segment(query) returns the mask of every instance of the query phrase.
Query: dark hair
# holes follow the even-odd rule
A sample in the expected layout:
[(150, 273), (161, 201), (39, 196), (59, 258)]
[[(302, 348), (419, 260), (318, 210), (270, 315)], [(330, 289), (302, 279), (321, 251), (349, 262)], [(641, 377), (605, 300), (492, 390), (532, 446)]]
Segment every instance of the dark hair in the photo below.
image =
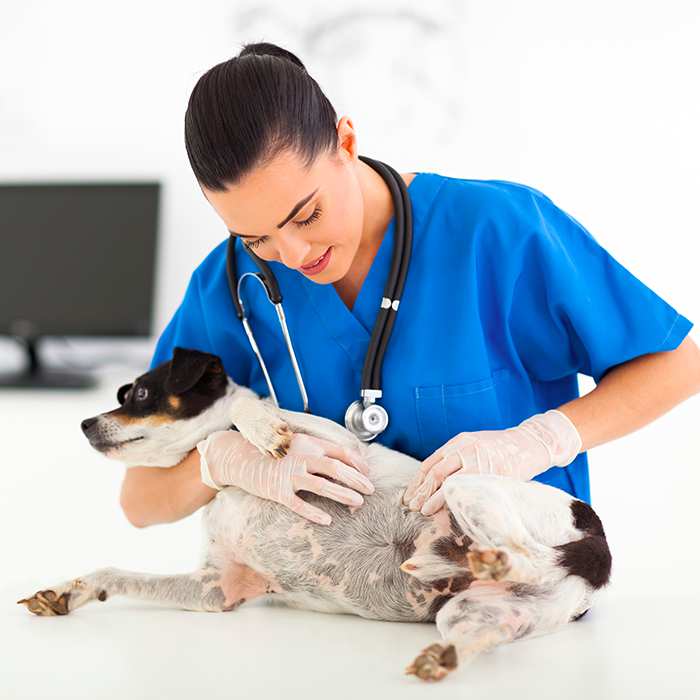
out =
[(221, 191), (236, 183), (253, 168), (267, 163), (288, 148), (299, 155), (307, 169), (321, 152), (335, 150), (337, 143), (336, 112), (316, 82), (307, 72), (303, 64), (294, 54), (271, 43), (246, 43), (239, 55), (214, 66), (199, 78), (190, 96), (185, 116), (185, 145), (189, 161), (199, 183), (210, 190)]

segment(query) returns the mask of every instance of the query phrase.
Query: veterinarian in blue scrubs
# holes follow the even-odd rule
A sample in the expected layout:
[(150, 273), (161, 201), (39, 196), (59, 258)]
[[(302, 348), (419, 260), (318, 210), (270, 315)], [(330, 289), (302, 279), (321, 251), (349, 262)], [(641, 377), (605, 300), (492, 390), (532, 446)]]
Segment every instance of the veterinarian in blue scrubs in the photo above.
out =
[[(383, 362), (383, 404), (390, 417), (388, 428), (376, 438), (378, 442), (423, 460), (461, 431), (505, 430), (536, 414), (561, 406), (579, 397), (577, 373), (588, 374), (598, 383), (611, 368), (639, 356), (676, 348), (694, 325), (611, 256), (576, 219), (537, 189), (516, 182), (457, 178), (423, 170), (406, 178), (413, 211), (413, 249), (403, 296)], [(359, 397), (361, 372), (379, 302), (388, 273), (394, 242), (394, 218), (390, 219), (352, 303), (341, 297), (332, 274), (341, 268), (344, 227), (340, 216), (327, 222), (343, 192), (324, 193), (324, 182), (309, 176), (294, 189), (293, 162), (279, 161), (279, 178), (300, 196), (279, 200), (272, 212), (265, 198), (245, 209), (229, 205), (226, 192), (202, 184), (214, 173), (234, 172), (238, 154), (221, 150), (207, 154), (204, 112), (215, 110), (210, 96), (200, 84), (190, 99), (188, 155), (204, 193), (228, 226), (248, 236), (246, 243), (267, 236), (254, 252), (269, 263), (279, 282), (290, 333), (308, 393), (310, 411), (343, 425), (346, 407)], [(229, 376), (263, 396), (269, 394), (262, 371), (235, 313), (225, 274), (227, 235), (193, 271), (182, 302), (159, 339), (150, 368), (170, 359), (175, 345), (218, 354)], [(242, 292), (248, 315), (282, 408), (300, 411), (304, 408), (276, 315), (260, 285), (249, 282)], [(533, 477), (591, 503), (587, 454), (584, 450), (566, 467), (553, 467)], [(299, 228), (290, 223), (287, 239), (273, 226), (311, 186), (320, 186), (322, 212), (319, 220)], [(332, 244), (338, 255), (318, 277), (307, 276), (297, 267), (316, 258)], [(343, 117), (337, 131), (350, 145), (356, 168), (367, 168), (352, 149), (352, 123)], [(238, 273), (258, 270), (239, 241), (236, 246)], [(271, 77), (285, 59), (259, 64), (261, 80)], [(291, 238), (313, 244), (294, 249)], [(256, 197), (253, 180), (245, 194)], [(311, 199), (303, 217), (315, 210)], [(216, 66), (220, 80), (228, 73)], [(253, 221), (259, 228), (241, 228)]]

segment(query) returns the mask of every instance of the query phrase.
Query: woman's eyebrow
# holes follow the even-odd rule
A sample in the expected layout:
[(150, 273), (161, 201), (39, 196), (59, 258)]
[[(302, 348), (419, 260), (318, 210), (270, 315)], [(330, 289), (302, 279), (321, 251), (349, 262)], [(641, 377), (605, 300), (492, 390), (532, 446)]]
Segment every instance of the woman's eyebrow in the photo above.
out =
[[(295, 204), (291, 211), (283, 221), (277, 224), (277, 229), (281, 228), (291, 219), (297, 214), (300, 209), (304, 207), (311, 198), (315, 195), (319, 188), (317, 187), (314, 191)], [(232, 230), (228, 229), (229, 233), (242, 238), (257, 238), (257, 236), (239, 234)]]

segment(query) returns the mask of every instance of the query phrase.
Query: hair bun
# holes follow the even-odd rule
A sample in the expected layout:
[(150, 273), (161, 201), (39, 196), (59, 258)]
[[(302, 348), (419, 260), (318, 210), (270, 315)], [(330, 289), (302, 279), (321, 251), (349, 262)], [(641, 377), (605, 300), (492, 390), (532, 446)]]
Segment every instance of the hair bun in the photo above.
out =
[(273, 56), (289, 60), (306, 72), (304, 64), (299, 59), (296, 55), (274, 44), (266, 42), (252, 43), (246, 44), (238, 56), (238, 58), (251, 55), (262, 56)]

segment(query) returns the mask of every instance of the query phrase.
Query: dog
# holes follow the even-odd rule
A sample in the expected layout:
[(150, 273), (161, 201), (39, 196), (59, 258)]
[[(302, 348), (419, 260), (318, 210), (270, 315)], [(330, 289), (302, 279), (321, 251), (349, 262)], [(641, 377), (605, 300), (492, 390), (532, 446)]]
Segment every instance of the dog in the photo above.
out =
[(410, 510), (402, 503), (403, 492), (421, 464), (417, 459), (374, 442), (365, 443), (339, 424), (322, 417), (280, 409), (245, 386), (236, 385), (225, 372), (218, 355), (175, 346), (172, 358), (118, 389), (119, 408), (82, 421), (81, 426), (93, 449), (128, 465), (171, 466), (182, 460), (200, 441), (216, 430), (236, 429), (262, 452), (278, 458), (285, 455), (294, 432), (317, 436), (359, 452), (366, 459), (375, 492), (364, 496), (364, 505), (352, 508), (309, 492), (297, 491), (299, 497), (323, 508), (333, 517), (330, 525), (316, 525), (282, 505), (233, 487), (224, 487), (203, 510), (203, 543), (199, 569), (186, 574), (154, 575), (106, 567), (17, 600), (38, 616), (65, 615), (93, 600), (103, 601), (114, 595), (165, 603), (186, 610), (226, 612), (262, 595), (292, 607), (392, 621), (435, 622), (442, 640), (422, 649), (404, 672), (433, 682), (500, 644), (552, 632), (588, 611), (595, 593), (609, 582), (612, 560), (601, 521), (590, 505), (554, 487), (534, 481), (523, 482), (506, 476), (453, 474), (443, 482), (446, 506), (430, 517)]

